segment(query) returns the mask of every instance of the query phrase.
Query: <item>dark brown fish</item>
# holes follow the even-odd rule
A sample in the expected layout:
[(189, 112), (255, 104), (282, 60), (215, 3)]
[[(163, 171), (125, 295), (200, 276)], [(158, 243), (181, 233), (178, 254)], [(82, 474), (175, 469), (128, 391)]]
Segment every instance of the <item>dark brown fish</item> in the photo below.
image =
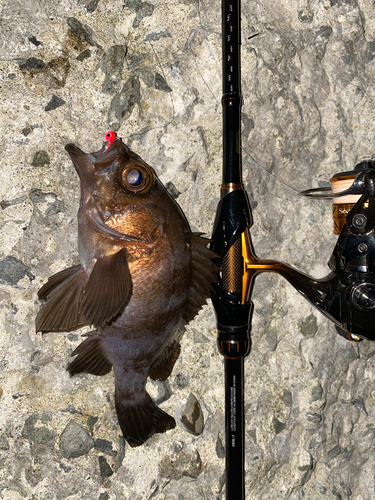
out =
[(175, 420), (156, 406), (144, 388), (148, 377), (157, 380), (167, 380), (180, 353), (179, 337), (185, 324), (195, 316), (208, 297), (215, 267), (211, 260), (216, 255), (207, 248), (208, 240), (191, 231), (181, 208), (169, 195), (152, 168), (126, 146), (119, 138), (96, 153), (86, 154), (73, 144), (65, 146), (81, 180), (81, 200), (78, 215), (78, 235), (80, 264), (53, 275), (40, 290), (38, 296), (46, 301), (40, 310), (36, 320), (36, 328), (38, 332), (70, 331), (89, 324), (96, 327), (72, 354), (77, 357), (66, 367), (70, 374), (85, 373), (104, 375), (114, 368), (116, 410), (120, 426), (124, 436), (131, 446), (139, 446), (155, 433), (162, 432), (175, 427)]

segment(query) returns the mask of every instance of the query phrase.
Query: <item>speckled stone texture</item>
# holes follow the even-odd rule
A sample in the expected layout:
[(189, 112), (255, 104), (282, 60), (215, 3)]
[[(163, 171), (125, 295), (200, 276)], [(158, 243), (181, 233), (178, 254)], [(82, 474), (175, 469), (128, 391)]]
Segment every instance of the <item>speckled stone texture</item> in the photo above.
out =
[[(0, 326), (0, 496), (7, 500), (115, 500), (173, 500), (224, 499), (224, 407), (222, 359), (217, 351), (214, 313), (209, 303), (189, 326), (182, 342), (182, 353), (167, 383), (149, 383), (149, 392), (170, 415), (185, 406), (190, 393), (196, 397), (204, 418), (203, 434), (193, 435), (179, 422), (174, 430), (153, 437), (143, 446), (133, 450), (124, 442), (115, 415), (112, 373), (104, 377), (83, 375), (70, 378), (64, 369), (83, 332), (37, 335), (33, 324), (39, 306), (36, 292), (51, 274), (77, 262), (78, 178), (63, 146), (71, 141), (87, 151), (100, 149), (105, 132), (112, 127), (136, 153), (154, 166), (187, 215), (193, 229), (210, 234), (219, 193), (221, 161), (221, 38), (220, 2), (215, 0), (63, 0), (7, 0), (0, 2), (1, 153), (0, 218)], [(280, 259), (316, 277), (323, 277), (335, 242), (329, 202), (309, 200), (298, 195), (299, 190), (325, 185), (334, 172), (352, 169), (357, 159), (375, 153), (375, 10), (370, 0), (244, 0), (242, 6), (242, 57), (244, 178), (254, 212), (253, 240), (259, 257)], [(355, 345), (338, 336), (333, 326), (279, 277), (264, 274), (255, 281), (251, 355), (246, 360), (246, 498), (250, 500), (369, 500), (375, 497), (374, 475), (375, 465), (375, 345), (367, 341)]]

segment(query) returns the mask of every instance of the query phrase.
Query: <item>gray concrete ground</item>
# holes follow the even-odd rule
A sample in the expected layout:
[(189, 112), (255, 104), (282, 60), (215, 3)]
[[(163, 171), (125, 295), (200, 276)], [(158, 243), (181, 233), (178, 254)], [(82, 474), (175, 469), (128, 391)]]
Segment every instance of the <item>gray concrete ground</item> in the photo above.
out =
[[(168, 382), (149, 384), (149, 390), (167, 412), (178, 415), (192, 392), (202, 408), (205, 429), (198, 437), (180, 426), (134, 450), (125, 445), (115, 417), (112, 373), (102, 377), (86, 375), (69, 378), (65, 368), (70, 354), (80, 341), (80, 333), (36, 335), (34, 321), (39, 305), (36, 292), (51, 274), (77, 262), (78, 178), (63, 146), (71, 141), (85, 150), (98, 150), (109, 127), (116, 130), (126, 143), (156, 169), (162, 181), (175, 193), (193, 228), (210, 234), (219, 193), (221, 158), (221, 41), (220, 2), (211, 0), (158, 1), (154, 0), (3, 0), (0, 4), (1, 153), (0, 354), (0, 492), (5, 500), (83, 499), (88, 500), (126, 499), (185, 500), (224, 499), (224, 413), (222, 360), (216, 349), (215, 319), (210, 303), (187, 328), (180, 357)], [(329, 202), (308, 200), (297, 194), (304, 189), (326, 184), (333, 173), (352, 169), (357, 159), (374, 153), (375, 53), (375, 22), (372, 2), (365, 0), (244, 0), (242, 7), (242, 54), (244, 179), (252, 203), (254, 219), (253, 236), (257, 255), (284, 261), (316, 277), (323, 277), (335, 242)], [(366, 500), (374, 499), (375, 371), (375, 346), (368, 341), (353, 345), (337, 335), (333, 326), (280, 277), (261, 275), (255, 284), (252, 352), (246, 360), (246, 498), (250, 500), (319, 499)]]

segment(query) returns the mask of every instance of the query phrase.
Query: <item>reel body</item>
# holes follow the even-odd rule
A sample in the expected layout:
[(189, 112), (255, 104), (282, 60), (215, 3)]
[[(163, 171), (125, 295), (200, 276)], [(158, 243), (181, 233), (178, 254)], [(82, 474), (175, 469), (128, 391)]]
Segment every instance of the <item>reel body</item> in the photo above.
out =
[[(213, 245), (214, 249), (222, 258), (222, 264), (232, 253), (237, 255), (236, 261), (242, 268), (242, 282), (229, 288), (223, 272), (218, 278), (218, 283), (214, 285), (213, 301), (215, 306), (218, 299), (227, 304), (218, 315), (219, 345), (222, 336), (229, 335), (231, 342), (238, 341), (237, 333), (244, 333), (246, 321), (251, 315), (251, 296), (254, 279), (260, 272), (275, 272), (281, 275), (291, 284), (312, 304), (322, 313), (335, 323), (338, 333), (349, 340), (358, 341), (364, 339), (375, 340), (375, 164), (368, 167), (343, 174), (356, 173), (352, 186), (341, 193), (334, 193), (334, 198), (354, 193), (359, 199), (349, 211), (328, 265), (331, 271), (323, 279), (315, 279), (284, 263), (273, 260), (263, 260), (256, 257), (251, 240), (250, 229), (252, 222), (251, 216), (244, 210), (232, 226), (227, 224), (218, 212), (215, 225), (216, 231), (221, 233), (221, 245)], [(321, 189), (305, 191), (304, 195), (317, 197), (333, 197), (332, 193), (316, 194)], [(227, 328), (221, 325), (230, 324), (229, 319), (236, 319), (236, 327)], [(246, 353), (245, 342), (240, 354)], [(238, 192), (231, 195), (235, 197), (240, 196)], [(221, 351), (225, 351), (221, 342)]]
[(328, 312), (334, 317), (341, 328), (352, 334), (375, 341), (375, 169), (369, 169), (359, 175), (363, 184), (363, 194), (348, 214), (333, 253), (328, 264), (337, 281), (336, 288)]

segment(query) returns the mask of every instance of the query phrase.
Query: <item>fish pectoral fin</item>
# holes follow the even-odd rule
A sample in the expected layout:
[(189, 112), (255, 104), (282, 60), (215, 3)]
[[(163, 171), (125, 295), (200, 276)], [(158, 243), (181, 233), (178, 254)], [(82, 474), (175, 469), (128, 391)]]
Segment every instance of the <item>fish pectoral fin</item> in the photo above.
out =
[(98, 258), (90, 275), (87, 283), (83, 291), (80, 309), (83, 317), (87, 324), (91, 324), (97, 326), (102, 326), (107, 323), (125, 308), (130, 299), (132, 290), (132, 282), (124, 248), (117, 253)]
[(160, 357), (152, 364), (150, 369), (148, 375), (152, 380), (159, 381), (163, 381), (167, 379), (170, 375), (172, 371), (173, 367), (179, 356), (181, 349), (180, 342), (174, 341), (166, 348)]
[(191, 240), (192, 264), (192, 276), (187, 299), (185, 305), (185, 309), (182, 316), (187, 323), (193, 319), (209, 297), (212, 289), (211, 284), (215, 282), (214, 272), (218, 270), (217, 266), (213, 263), (212, 259), (217, 258), (217, 254), (207, 247), (210, 240), (201, 236), (202, 233), (192, 233)]
[(107, 360), (100, 343), (100, 337), (96, 331), (88, 333), (88, 338), (86, 339), (73, 351), (72, 356), (78, 356), (66, 367), (71, 376), (78, 373), (87, 373), (100, 376), (108, 374), (111, 371), (112, 367), (111, 363)]
[(81, 266), (75, 266), (59, 273), (51, 277), (49, 281), (43, 286), (39, 292), (40, 298), (47, 298), (46, 302), (40, 309), (36, 319), (36, 332), (71, 331), (87, 324), (81, 314), (79, 308), (80, 299), (87, 280), (87, 276)]
[(147, 392), (145, 392), (143, 397), (136, 401), (129, 401), (124, 399), (120, 399), (115, 394), (115, 403), (117, 415), (120, 427), (124, 437), (131, 447), (136, 447), (141, 445), (153, 435), (156, 433), (162, 433), (175, 427), (176, 425), (175, 419), (156, 406)]
[(82, 266), (80, 264), (75, 266), (65, 269), (49, 277), (47, 282), (42, 286), (38, 292), (38, 299), (47, 299), (48, 295), (64, 281), (77, 272), (82, 270)]

